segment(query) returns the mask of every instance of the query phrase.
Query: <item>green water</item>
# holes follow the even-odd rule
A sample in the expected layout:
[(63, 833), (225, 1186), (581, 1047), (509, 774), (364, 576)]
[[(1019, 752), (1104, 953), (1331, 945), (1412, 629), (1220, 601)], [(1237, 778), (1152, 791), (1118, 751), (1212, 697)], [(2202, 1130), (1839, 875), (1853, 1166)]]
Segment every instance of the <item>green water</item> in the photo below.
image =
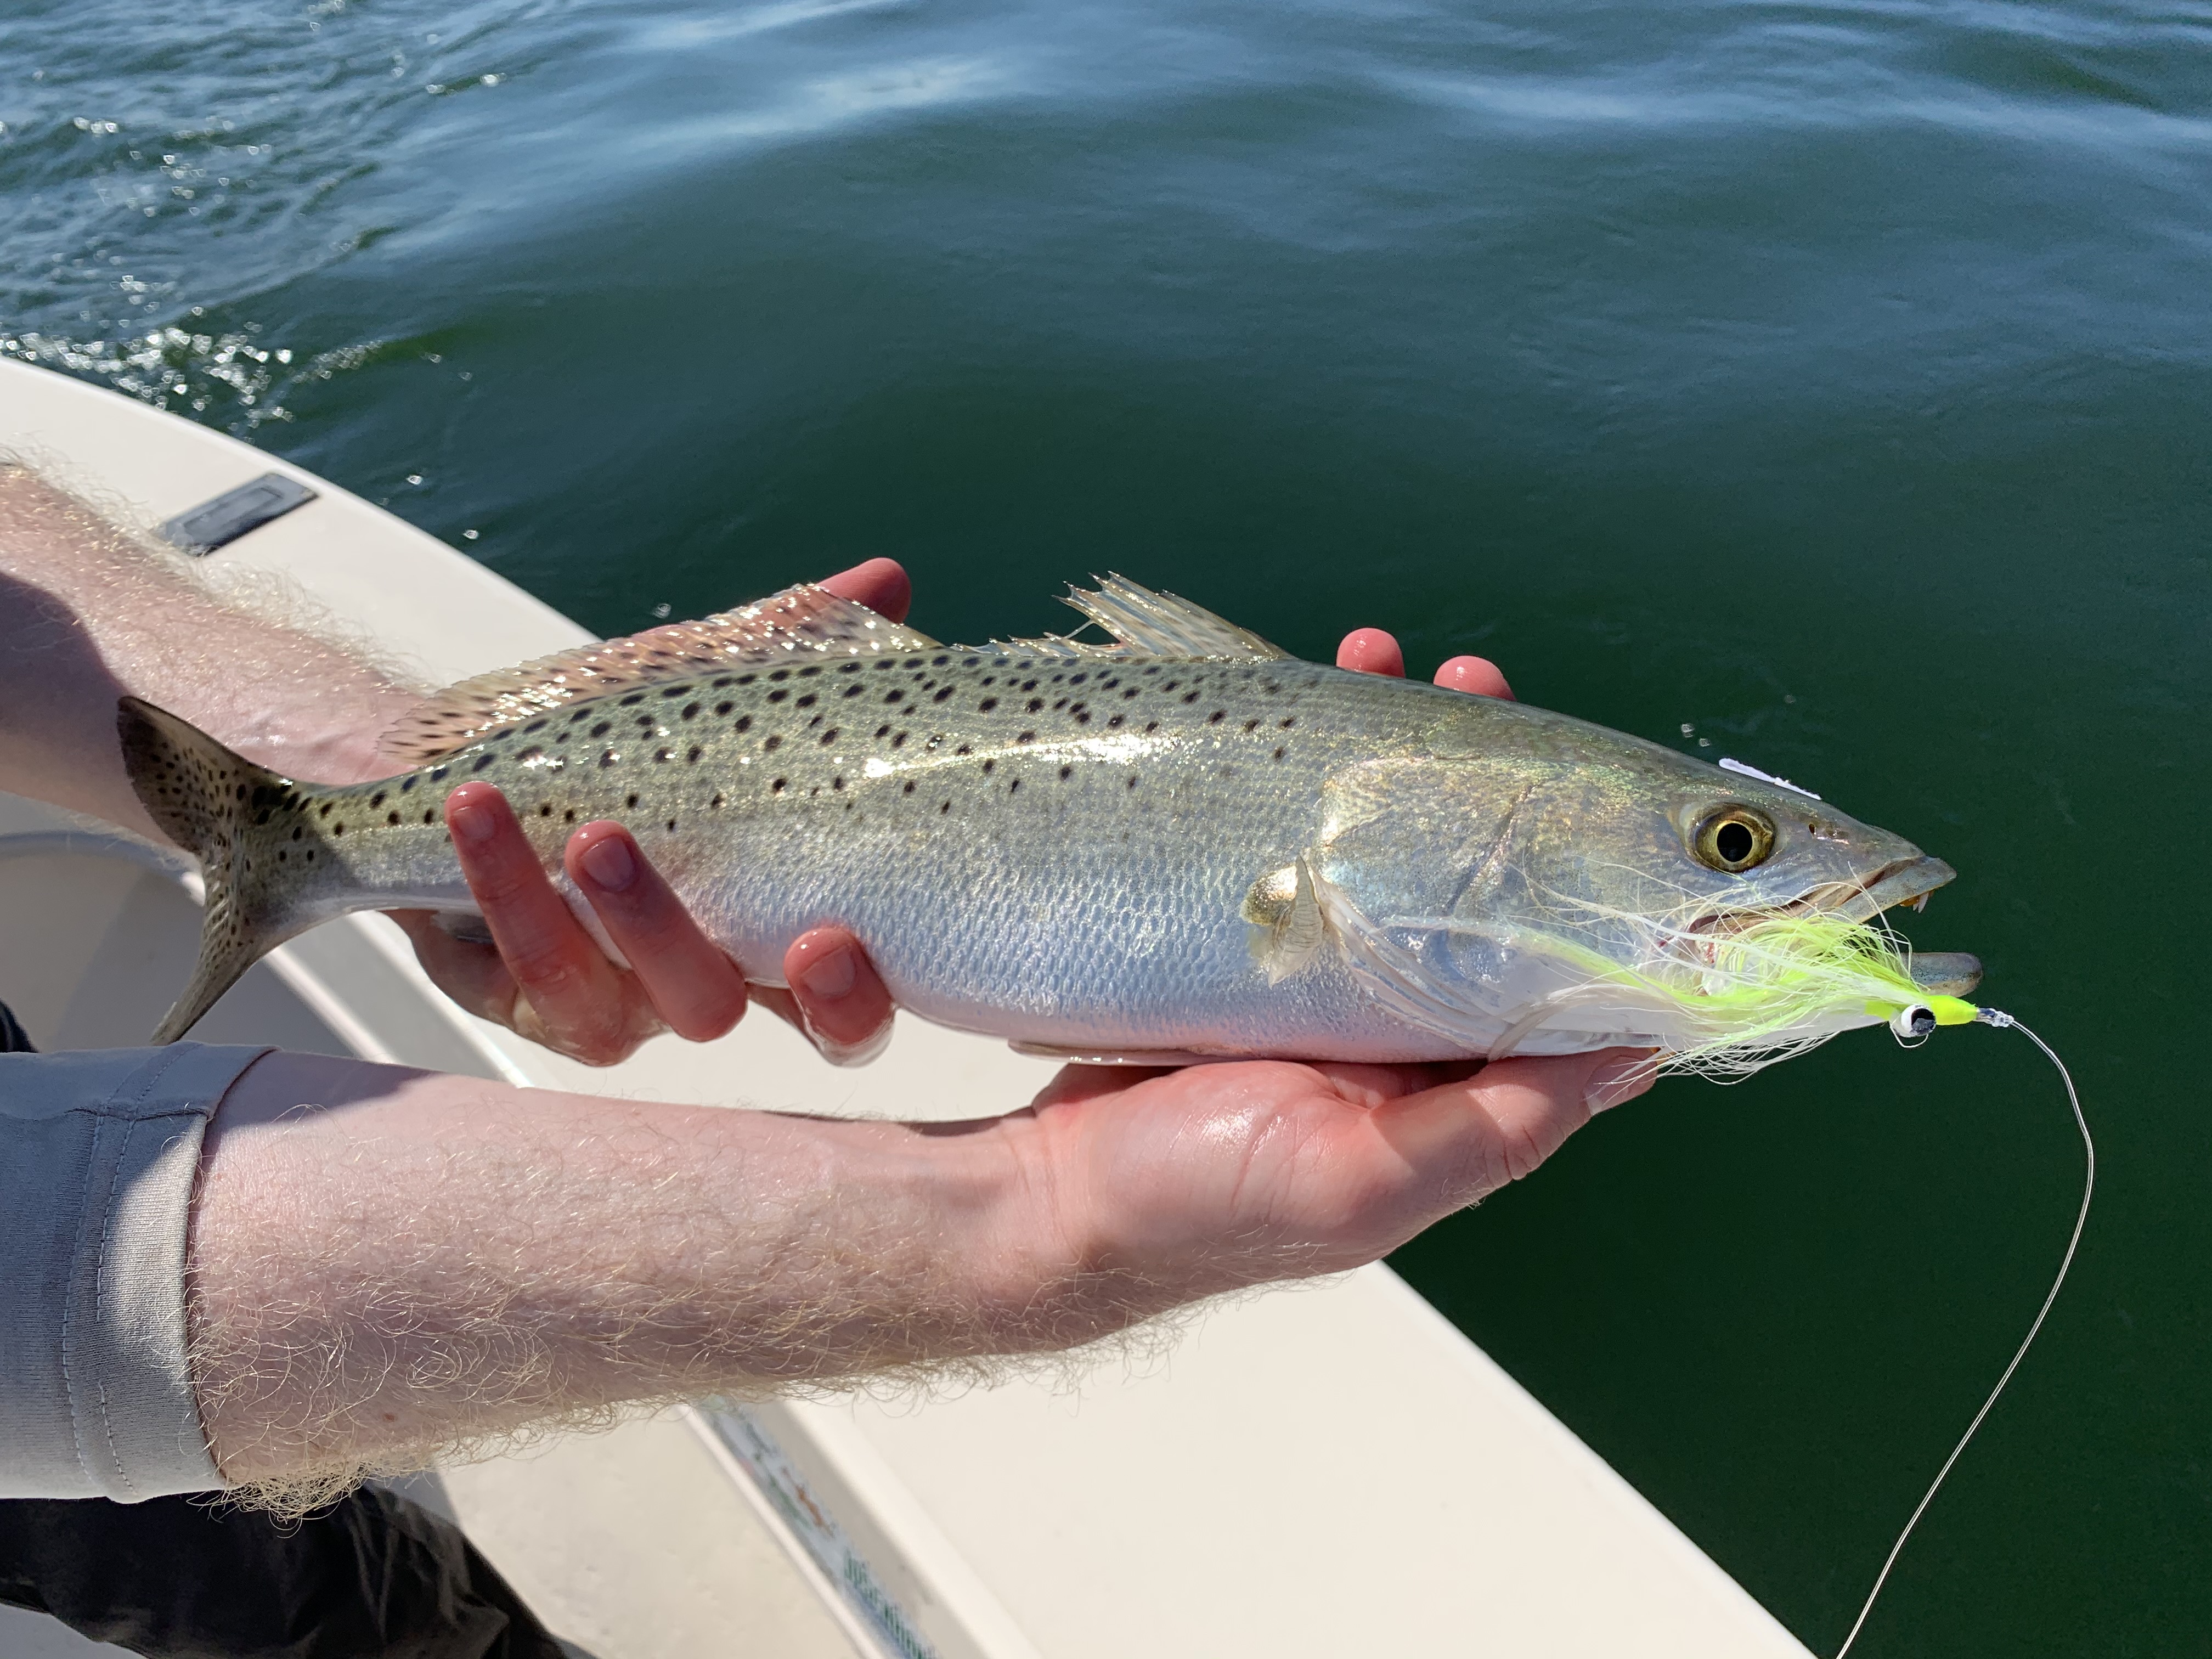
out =
[[(2212, 1654), (2212, 1142), (2203, 1074), (2207, 553), (2212, 525), (2212, 7), (2199, 3), (527, 3), (247, 0), (192, 27), (112, 0), (14, 1), (0, 12), (0, 350), (71, 368), (236, 432), (389, 506), (605, 632), (703, 610), (880, 552), (915, 572), (921, 625), (949, 638), (1054, 626), (1058, 582), (1109, 567), (1182, 591), (1310, 655), (1357, 623), (1396, 629), (1419, 667), (1466, 649), (1497, 657), (1525, 698), (1792, 777), (1953, 860), (1963, 875), (1910, 930), (1923, 946), (1982, 953), (1989, 1000), (2035, 1024), (2075, 1065), (2105, 1153), (2101, 1207), (2045, 1340), (1923, 1527), (1858, 1651), (1873, 1656)], [(1908, 1054), (1866, 1032), (1733, 1089), (1677, 1081), (1582, 1136), (1537, 1177), (1402, 1251), (1396, 1265), (1818, 1651), (1832, 1651), (1899, 1523), (2017, 1340), (2053, 1268), (2079, 1187), (2078, 1150), (2054, 1078), (2021, 1038), (1970, 1029)]]

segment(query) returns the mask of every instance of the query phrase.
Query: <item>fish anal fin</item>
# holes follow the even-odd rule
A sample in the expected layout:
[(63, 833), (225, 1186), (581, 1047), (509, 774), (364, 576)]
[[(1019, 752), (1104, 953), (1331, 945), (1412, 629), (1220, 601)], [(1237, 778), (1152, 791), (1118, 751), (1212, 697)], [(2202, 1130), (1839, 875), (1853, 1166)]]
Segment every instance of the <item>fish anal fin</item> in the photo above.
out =
[(406, 714), (380, 740), (379, 753), (398, 768), (425, 764), (462, 750), (491, 732), (574, 702), (745, 664), (929, 649), (937, 641), (812, 584), (793, 586), (751, 605), (699, 619), (666, 624), (633, 635), (593, 642), (465, 680), (434, 694)]
[(1153, 591), (1110, 573), (1092, 591), (1072, 587), (1063, 601), (1114, 637), (1112, 645), (1092, 644), (1055, 635), (1000, 642), (1047, 657), (1119, 659), (1158, 657), (1289, 661), (1291, 653), (1212, 612), (1178, 597)]
[(1078, 1065), (1146, 1066), (1181, 1066), (1218, 1061), (1234, 1056), (1204, 1054), (1189, 1050), (1132, 1050), (1104, 1049), (1037, 1043), (1018, 1040), (1008, 1044), (1014, 1052), (1030, 1057), (1051, 1060)]

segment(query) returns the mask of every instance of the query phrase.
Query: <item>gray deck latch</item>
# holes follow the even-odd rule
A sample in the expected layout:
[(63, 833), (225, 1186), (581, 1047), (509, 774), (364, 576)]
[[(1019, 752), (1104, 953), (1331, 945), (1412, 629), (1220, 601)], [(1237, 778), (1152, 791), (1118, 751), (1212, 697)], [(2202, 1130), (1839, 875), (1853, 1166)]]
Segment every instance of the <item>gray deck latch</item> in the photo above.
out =
[(161, 524), (159, 533), (167, 541), (198, 556), (208, 554), (317, 498), (319, 492), (283, 475), (270, 471)]

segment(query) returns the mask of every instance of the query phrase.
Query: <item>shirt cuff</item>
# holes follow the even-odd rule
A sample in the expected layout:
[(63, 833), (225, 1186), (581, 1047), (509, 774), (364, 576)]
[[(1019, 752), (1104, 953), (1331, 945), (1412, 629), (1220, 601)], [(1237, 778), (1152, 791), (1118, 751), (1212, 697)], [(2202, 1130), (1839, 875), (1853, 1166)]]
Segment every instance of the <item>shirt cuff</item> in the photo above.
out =
[(178, 1043), (165, 1048), (0, 1055), (0, 1212), (14, 1240), (0, 1273), (0, 1497), (106, 1498), (125, 1502), (222, 1486), (200, 1421), (188, 1366), (184, 1276), (188, 1226), (205, 1125), (234, 1081), (269, 1048)]

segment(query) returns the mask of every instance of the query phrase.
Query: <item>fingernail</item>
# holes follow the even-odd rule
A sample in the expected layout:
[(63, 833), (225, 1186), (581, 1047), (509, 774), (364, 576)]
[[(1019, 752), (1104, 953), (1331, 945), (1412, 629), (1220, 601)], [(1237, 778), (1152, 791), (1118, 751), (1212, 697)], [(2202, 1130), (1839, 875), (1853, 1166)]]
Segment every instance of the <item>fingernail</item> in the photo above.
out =
[(841, 999), (851, 992), (857, 981), (857, 967), (853, 951), (840, 947), (805, 965), (799, 976), (806, 991), (825, 1001)]
[(495, 815), (488, 805), (465, 800), (453, 805), (447, 814), (450, 828), (455, 835), (473, 843), (481, 843), (492, 838), (498, 827)]
[(579, 862), (598, 886), (610, 891), (619, 892), (628, 889), (637, 875), (637, 864), (624, 838), (611, 835), (587, 846), (580, 854)]
[(1586, 1106), (1592, 1114), (1601, 1113), (1647, 1091), (1656, 1079), (1656, 1067), (1655, 1057), (1637, 1056), (1605, 1062), (1594, 1071), (1586, 1085)]

